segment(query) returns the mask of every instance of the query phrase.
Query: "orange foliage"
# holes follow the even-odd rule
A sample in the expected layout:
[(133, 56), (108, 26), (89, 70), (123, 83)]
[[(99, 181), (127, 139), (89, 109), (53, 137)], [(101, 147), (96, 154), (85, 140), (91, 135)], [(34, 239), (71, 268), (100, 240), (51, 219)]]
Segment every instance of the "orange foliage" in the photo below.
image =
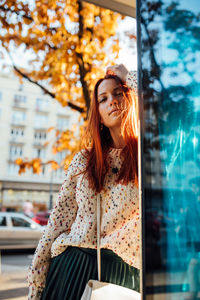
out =
[[(26, 69), (19, 68), (15, 68), (18, 75), (23, 76), (40, 85), (46, 93), (52, 96), (64, 106), (69, 105), (81, 112), (83, 118), (85, 118), (90, 105), (90, 99), (96, 80), (103, 75), (106, 66), (113, 64), (118, 55), (119, 47), (119, 43), (115, 34), (118, 22), (123, 17), (119, 14), (96, 6), (88, 3), (76, 0), (37, 0), (28, 2), (17, 0), (2, 0), (0, 6), (0, 12), (1, 31), (0, 35), (1, 47), (2, 45), (8, 52), (11, 44), (17, 48), (23, 45), (25, 51), (31, 50), (34, 55), (30, 56), (29, 65)], [(65, 150), (70, 150), (71, 154), (64, 162), (67, 166), (72, 155), (78, 148), (79, 142), (79, 138), (74, 135), (74, 128), (63, 132), (56, 131), (55, 137), (56, 141), (52, 149), (53, 153)], [(54, 170), (58, 167), (57, 163), (51, 161), (44, 163), (38, 157), (30, 161), (19, 159), (15, 162), (20, 166), (19, 174), (25, 172), (26, 168), (32, 168), (34, 173), (40, 173), (42, 164), (51, 164)], [(47, 132), (54, 130), (51, 126)], [(80, 132), (84, 131), (82, 126)]]
[[(90, 93), (93, 89), (96, 79), (102, 76), (105, 66), (113, 63), (109, 59), (109, 50), (113, 61), (117, 58), (119, 47), (117, 37), (114, 38), (118, 22), (121, 18), (120, 14), (96, 6), (88, 3), (75, 0), (56, 0), (46, 1), (34, 0), (35, 7), (18, 0), (3, 0), (0, 6), (0, 20), (3, 29), (0, 38), (4, 47), (9, 50), (9, 44), (14, 42), (15, 46), (18, 47), (23, 44), (26, 50), (30, 49), (35, 53), (35, 58), (30, 60), (30, 64), (31, 68), (22, 70), (27, 76), (36, 82), (47, 82), (56, 98), (64, 107), (70, 102), (75, 102), (78, 106), (83, 107), (87, 106), (85, 96), (82, 87), (84, 82)], [(107, 42), (112, 37), (112, 43), (110, 49), (105, 49)], [(40, 66), (38, 69), (38, 61)], [(96, 78), (94, 80), (94, 73)]]

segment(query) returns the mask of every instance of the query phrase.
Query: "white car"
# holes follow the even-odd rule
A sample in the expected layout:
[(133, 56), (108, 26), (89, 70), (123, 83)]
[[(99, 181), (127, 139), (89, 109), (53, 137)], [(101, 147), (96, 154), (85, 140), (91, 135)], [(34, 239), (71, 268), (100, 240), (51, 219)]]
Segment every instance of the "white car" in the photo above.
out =
[(38, 242), (42, 235), (44, 228), (22, 213), (6, 212), (0, 212), (0, 249), (17, 249), (32, 248), (36, 248)]

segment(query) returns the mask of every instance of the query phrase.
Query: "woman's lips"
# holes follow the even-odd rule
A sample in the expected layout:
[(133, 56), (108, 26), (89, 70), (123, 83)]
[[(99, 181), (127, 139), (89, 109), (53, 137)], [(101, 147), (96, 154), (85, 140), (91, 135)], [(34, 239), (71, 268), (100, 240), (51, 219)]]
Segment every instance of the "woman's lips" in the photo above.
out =
[(113, 113), (120, 111), (118, 110), (120, 109), (116, 109), (112, 110), (109, 114), (110, 115)]

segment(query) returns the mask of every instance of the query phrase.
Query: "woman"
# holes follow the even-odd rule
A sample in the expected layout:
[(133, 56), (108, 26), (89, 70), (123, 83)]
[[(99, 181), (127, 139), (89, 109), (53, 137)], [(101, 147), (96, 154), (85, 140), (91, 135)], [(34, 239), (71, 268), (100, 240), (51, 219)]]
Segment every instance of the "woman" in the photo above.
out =
[(137, 178), (137, 138), (136, 97), (131, 95), (131, 91), (126, 84), (136, 89), (136, 76), (135, 72), (129, 73), (123, 65), (108, 67), (106, 76), (97, 82), (94, 91), (87, 131), (87, 140), (89, 144), (85, 149), (76, 154), (69, 167), (56, 204), (51, 214), (48, 224), (36, 250), (29, 273), (29, 299), (55, 300), (79, 300), (89, 279), (97, 279), (97, 269), (96, 246), (97, 242), (96, 229), (96, 194), (101, 193), (101, 249), (102, 281), (110, 282), (137, 290), (139, 290), (139, 214)]

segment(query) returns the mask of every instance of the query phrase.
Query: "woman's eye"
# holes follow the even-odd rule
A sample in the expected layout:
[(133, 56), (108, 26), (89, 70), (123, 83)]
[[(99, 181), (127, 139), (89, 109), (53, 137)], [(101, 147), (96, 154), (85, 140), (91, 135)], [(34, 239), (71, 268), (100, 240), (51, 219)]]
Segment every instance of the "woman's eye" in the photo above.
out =
[(99, 103), (106, 101), (107, 98), (105, 96), (103, 99), (102, 97), (99, 101)]
[(115, 94), (117, 95), (115, 96), (120, 97), (124, 95), (122, 94), (124, 93), (120, 92)]

